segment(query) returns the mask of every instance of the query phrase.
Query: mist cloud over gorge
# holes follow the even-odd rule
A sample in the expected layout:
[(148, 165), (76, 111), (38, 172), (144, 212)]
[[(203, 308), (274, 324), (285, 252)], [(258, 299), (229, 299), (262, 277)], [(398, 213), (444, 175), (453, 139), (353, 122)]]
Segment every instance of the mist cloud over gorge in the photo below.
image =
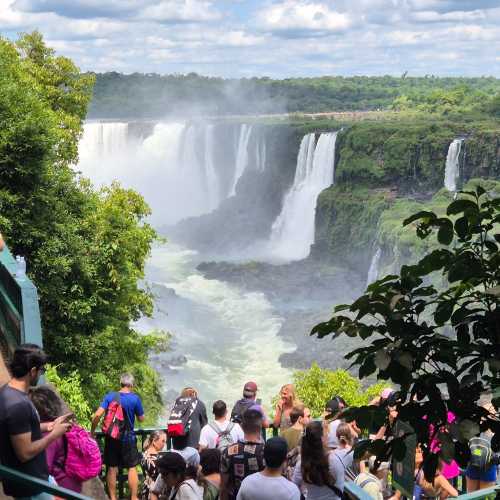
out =
[(495, 0), (290, 0), (239, 2), (224, 0), (111, 0), (105, 3), (95, 0), (3, 0), (0, 4), (0, 26), (4, 36), (15, 38), (18, 32), (38, 28), (58, 51), (73, 58), (84, 70), (103, 71), (178, 73), (194, 72), (227, 77), (263, 76), (278, 77), (332, 74), (400, 74), (408, 69), (412, 75), (432, 74), (453, 75), (500, 75), (498, 48), (500, 44), (500, 4)]

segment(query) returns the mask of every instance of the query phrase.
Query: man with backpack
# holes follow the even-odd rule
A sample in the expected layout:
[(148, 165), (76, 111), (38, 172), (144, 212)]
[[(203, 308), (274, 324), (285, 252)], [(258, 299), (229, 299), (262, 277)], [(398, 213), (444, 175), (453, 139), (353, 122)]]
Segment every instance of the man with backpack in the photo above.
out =
[(144, 418), (144, 412), (140, 397), (133, 392), (134, 384), (134, 376), (127, 373), (120, 377), (121, 388), (119, 392), (110, 392), (104, 397), (103, 401), (92, 419), (91, 434), (94, 435), (98, 424), (103, 415), (105, 415), (102, 429), (105, 434), (104, 462), (107, 467), (107, 479), (108, 492), (111, 500), (116, 500), (116, 483), (118, 468), (128, 468), (128, 482), (131, 496), (131, 500), (137, 500), (138, 486), (138, 477), (136, 467), (140, 461), (140, 457), (137, 447), (136, 437), (134, 431), (135, 418), (142, 422)]
[(262, 428), (262, 414), (257, 410), (249, 409), (244, 412), (242, 419), (242, 427), (244, 434), (244, 439), (227, 447), (223, 452), (221, 458), (221, 479), (220, 500), (235, 500), (242, 482), (246, 477), (264, 469), (264, 443), (261, 436)]
[(217, 448), (222, 451), (230, 445), (244, 439), (244, 434), (239, 424), (231, 421), (227, 418), (227, 406), (224, 401), (218, 400), (213, 405), (213, 409), (214, 421), (205, 425), (201, 431), (199, 443), (199, 450), (207, 448)]
[(258, 388), (256, 382), (250, 381), (244, 385), (242, 399), (238, 400), (234, 406), (231, 413), (231, 421), (235, 423), (241, 424), (243, 419), (243, 415), (249, 408), (254, 409), (260, 412), (262, 416), (262, 428), (269, 428), (269, 421), (260, 403), (260, 400), (256, 399), (257, 392)]

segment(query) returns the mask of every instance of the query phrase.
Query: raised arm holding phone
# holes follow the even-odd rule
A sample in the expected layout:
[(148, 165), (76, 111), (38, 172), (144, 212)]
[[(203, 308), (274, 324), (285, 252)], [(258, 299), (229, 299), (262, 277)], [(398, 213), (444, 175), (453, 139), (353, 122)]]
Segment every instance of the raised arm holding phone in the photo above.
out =
[[(0, 460), (2, 464), (18, 471), (48, 481), (48, 471), (45, 453), (45, 449), (54, 441), (67, 432), (71, 427), (73, 414), (69, 413), (41, 427), (39, 415), (28, 396), (29, 387), (35, 386), (45, 370), (46, 356), (39, 346), (32, 344), (23, 344), (15, 350), (10, 367), (12, 376), (11, 381), (0, 389)], [(12, 496), (16, 498), (34, 496), (40, 492), (35, 488), (4, 480), (3, 485), (5, 494)], [(42, 431), (49, 432), (43, 438)]]

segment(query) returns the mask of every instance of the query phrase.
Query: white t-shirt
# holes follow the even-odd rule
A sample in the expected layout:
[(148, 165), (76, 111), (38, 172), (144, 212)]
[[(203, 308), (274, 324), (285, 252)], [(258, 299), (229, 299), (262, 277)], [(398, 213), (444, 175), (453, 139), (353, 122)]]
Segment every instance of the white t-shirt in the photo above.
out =
[(328, 447), (331, 448), (338, 448), (339, 446), (339, 442), (336, 433), (338, 427), (342, 421), (343, 420), (337, 419), (336, 419), (329, 424), (328, 429)]
[[(216, 448), (217, 444), (218, 434), (211, 426), (214, 425), (222, 432), (226, 430), (231, 421), (226, 420), (221, 422), (217, 421), (206, 425), (202, 428), (199, 441), (199, 445), (203, 447), (212, 448)], [(238, 442), (240, 440), (244, 440), (244, 434), (239, 424), (233, 422), (233, 427), (230, 432), (230, 434), (234, 443)]]
[(278, 477), (268, 477), (259, 472), (246, 476), (242, 483), (237, 496), (237, 500), (300, 500), (300, 492), (297, 486), (282, 476)]

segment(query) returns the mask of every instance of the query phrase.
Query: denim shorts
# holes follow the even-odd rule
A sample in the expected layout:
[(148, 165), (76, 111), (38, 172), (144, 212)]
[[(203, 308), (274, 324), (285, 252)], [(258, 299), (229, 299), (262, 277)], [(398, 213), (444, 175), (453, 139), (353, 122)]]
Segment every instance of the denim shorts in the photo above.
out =
[(492, 483), (496, 482), (497, 476), (497, 465), (492, 465), (488, 468), (483, 470), (476, 467), (469, 466), (466, 470), (465, 474), (467, 478), (474, 480), (479, 480), (483, 482), (492, 482)]

